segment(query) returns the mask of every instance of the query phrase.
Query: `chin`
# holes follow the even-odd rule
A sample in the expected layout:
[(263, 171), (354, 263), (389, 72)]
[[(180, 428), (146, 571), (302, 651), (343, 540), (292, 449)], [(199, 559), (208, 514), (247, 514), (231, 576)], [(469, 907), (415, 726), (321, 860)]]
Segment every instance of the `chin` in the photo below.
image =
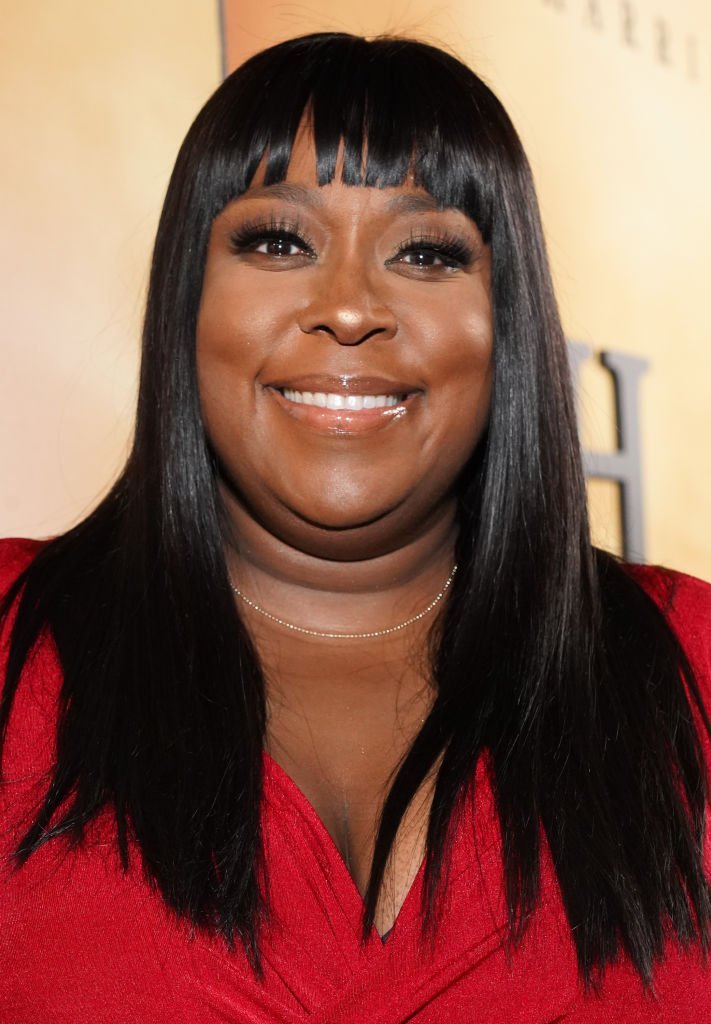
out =
[(402, 546), (404, 538), (399, 533), (395, 538), (391, 531), (374, 529), (367, 527), (330, 527), (304, 526), (300, 529), (283, 532), (280, 539), (291, 547), (310, 557), (335, 562), (357, 562), (382, 557)]
[(409, 504), (403, 496), (390, 503), (346, 508), (322, 504), (316, 516), (313, 506), (309, 506), (310, 516), (303, 515), (303, 510), (291, 507), (288, 522), (284, 519), (266, 524), (270, 531), (292, 547), (312, 556), (339, 561), (354, 561), (380, 557), (406, 545), (415, 539), (432, 519), (442, 513), (442, 508), (424, 510)]
[(351, 508), (329, 504), (316, 505), (312, 504), (300, 508), (292, 507), (290, 510), (296, 518), (307, 526), (320, 531), (339, 533), (365, 530), (377, 528), (377, 524), (393, 513), (398, 506), (398, 502), (391, 505), (365, 506), (361, 505)]

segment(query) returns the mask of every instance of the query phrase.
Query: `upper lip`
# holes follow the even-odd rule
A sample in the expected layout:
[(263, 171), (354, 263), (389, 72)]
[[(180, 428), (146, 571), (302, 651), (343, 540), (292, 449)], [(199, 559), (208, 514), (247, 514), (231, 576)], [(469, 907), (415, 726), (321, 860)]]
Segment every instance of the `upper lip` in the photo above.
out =
[(339, 375), (302, 375), (281, 378), (269, 382), (267, 386), (277, 390), (292, 389), (298, 391), (319, 392), (346, 395), (406, 395), (423, 389), (410, 382), (377, 376)]

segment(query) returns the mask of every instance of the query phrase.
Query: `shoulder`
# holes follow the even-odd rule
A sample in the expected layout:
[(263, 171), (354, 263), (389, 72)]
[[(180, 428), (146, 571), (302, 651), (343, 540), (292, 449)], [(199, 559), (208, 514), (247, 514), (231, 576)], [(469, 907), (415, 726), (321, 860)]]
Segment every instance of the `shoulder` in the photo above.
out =
[(625, 569), (655, 602), (664, 615), (701, 680), (705, 689), (711, 692), (711, 584), (693, 576), (658, 566), (626, 565)]
[(20, 538), (0, 539), (0, 661), (4, 663), (6, 652), (6, 647), (15, 619), (17, 605), (12, 603), (8, 607), (4, 600), (9, 594), (13, 586), (21, 575), (31, 564), (44, 545), (42, 541)]
[(708, 643), (711, 626), (711, 584), (695, 577), (659, 566), (639, 565), (626, 565), (625, 569), (648, 594), (653, 599), (682, 640), (686, 637)]
[(29, 566), (43, 546), (44, 542), (35, 540), (20, 538), (0, 539), (0, 598), (4, 595), (24, 570)]
[[(44, 786), (54, 758), (54, 733), (56, 724), (57, 702), (61, 686), (61, 673), (53, 643), (47, 634), (42, 634), (24, 665), (16, 690), (12, 689), (9, 699), (5, 689), (7, 664), (16, 617), (17, 603), (6, 609), (0, 627), (0, 692), (3, 697), (3, 716), (7, 715), (5, 731), (0, 745), (2, 774), (0, 789), (0, 848), (7, 834), (14, 833), (9, 823), (16, 811), (34, 806), (40, 792), (36, 785)], [(15, 582), (32, 563), (44, 546), (44, 542), (25, 539), (0, 539), (0, 602), (11, 590)]]

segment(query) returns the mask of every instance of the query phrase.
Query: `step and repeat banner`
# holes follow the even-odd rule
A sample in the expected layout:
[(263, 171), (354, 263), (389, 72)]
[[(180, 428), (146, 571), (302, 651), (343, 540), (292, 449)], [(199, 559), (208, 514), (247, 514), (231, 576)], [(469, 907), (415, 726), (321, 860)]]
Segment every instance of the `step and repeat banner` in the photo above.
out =
[(2, 83), (3, 369), (0, 381), (0, 533), (45, 536), (62, 529), (87, 511), (117, 474), (130, 437), (142, 303), (151, 239), (172, 160), (189, 122), (222, 75), (265, 45), (317, 29), (416, 36), (454, 51), (487, 80), (505, 103), (525, 143), (536, 178), (557, 291), (576, 375), (595, 537), (599, 543), (711, 578), (711, 245), (711, 6), (704, 0), (461, 0), (442, 5), (412, 0), (288, 3), (242, 0), (99, 4), (85, 0), (1, 2), (0, 79)]

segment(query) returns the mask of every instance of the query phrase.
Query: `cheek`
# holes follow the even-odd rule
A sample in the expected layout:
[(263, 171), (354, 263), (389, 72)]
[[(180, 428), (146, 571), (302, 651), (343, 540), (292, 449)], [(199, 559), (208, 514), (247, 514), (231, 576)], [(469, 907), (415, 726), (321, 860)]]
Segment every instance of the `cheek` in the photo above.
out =
[(445, 345), (440, 341), (431, 352), (432, 380), (440, 386), (433, 388), (430, 412), (431, 426), (424, 447), (425, 457), (436, 465), (436, 472), (443, 480), (455, 477), (473, 453), (486, 427), (489, 418), (493, 372), (493, 348), (492, 329), (487, 307), (475, 312), (468, 311), (457, 320), (450, 315)]
[(431, 292), (421, 290), (418, 303), (409, 309), (404, 304), (401, 310), (403, 320), (426, 347), (430, 359), (437, 362), (444, 369), (458, 368), (460, 373), (483, 372), (491, 359), (493, 332), (493, 319), (487, 274), (483, 273), (451, 282), (451, 286), (431, 286)]
[(249, 432), (253, 426), (258, 377), (265, 361), (274, 347), (274, 339), (279, 332), (278, 324), (279, 314), (272, 300), (255, 302), (254, 288), (250, 296), (243, 285), (235, 286), (234, 282), (224, 282), (207, 281), (198, 316), (196, 335), (196, 369), (203, 419), (211, 440), (217, 447), (244, 431)]
[(289, 325), (293, 323), (296, 297), (291, 295), (284, 274), (268, 274), (252, 275), (245, 272), (238, 274), (219, 268), (206, 275), (198, 317), (196, 337), (198, 359), (204, 367), (213, 364), (236, 375), (245, 368), (245, 360), (249, 361), (251, 368), (274, 351), (275, 347), (289, 335)]
[(458, 414), (466, 419), (474, 417), (474, 410), (481, 411), (482, 405), (487, 416), (491, 386), (493, 353), (493, 333), (488, 304), (482, 308), (464, 309), (459, 317), (454, 303), (448, 314), (443, 312), (428, 324), (427, 334), (428, 352), (427, 360), (432, 379), (432, 391), (443, 401), (458, 401)]

